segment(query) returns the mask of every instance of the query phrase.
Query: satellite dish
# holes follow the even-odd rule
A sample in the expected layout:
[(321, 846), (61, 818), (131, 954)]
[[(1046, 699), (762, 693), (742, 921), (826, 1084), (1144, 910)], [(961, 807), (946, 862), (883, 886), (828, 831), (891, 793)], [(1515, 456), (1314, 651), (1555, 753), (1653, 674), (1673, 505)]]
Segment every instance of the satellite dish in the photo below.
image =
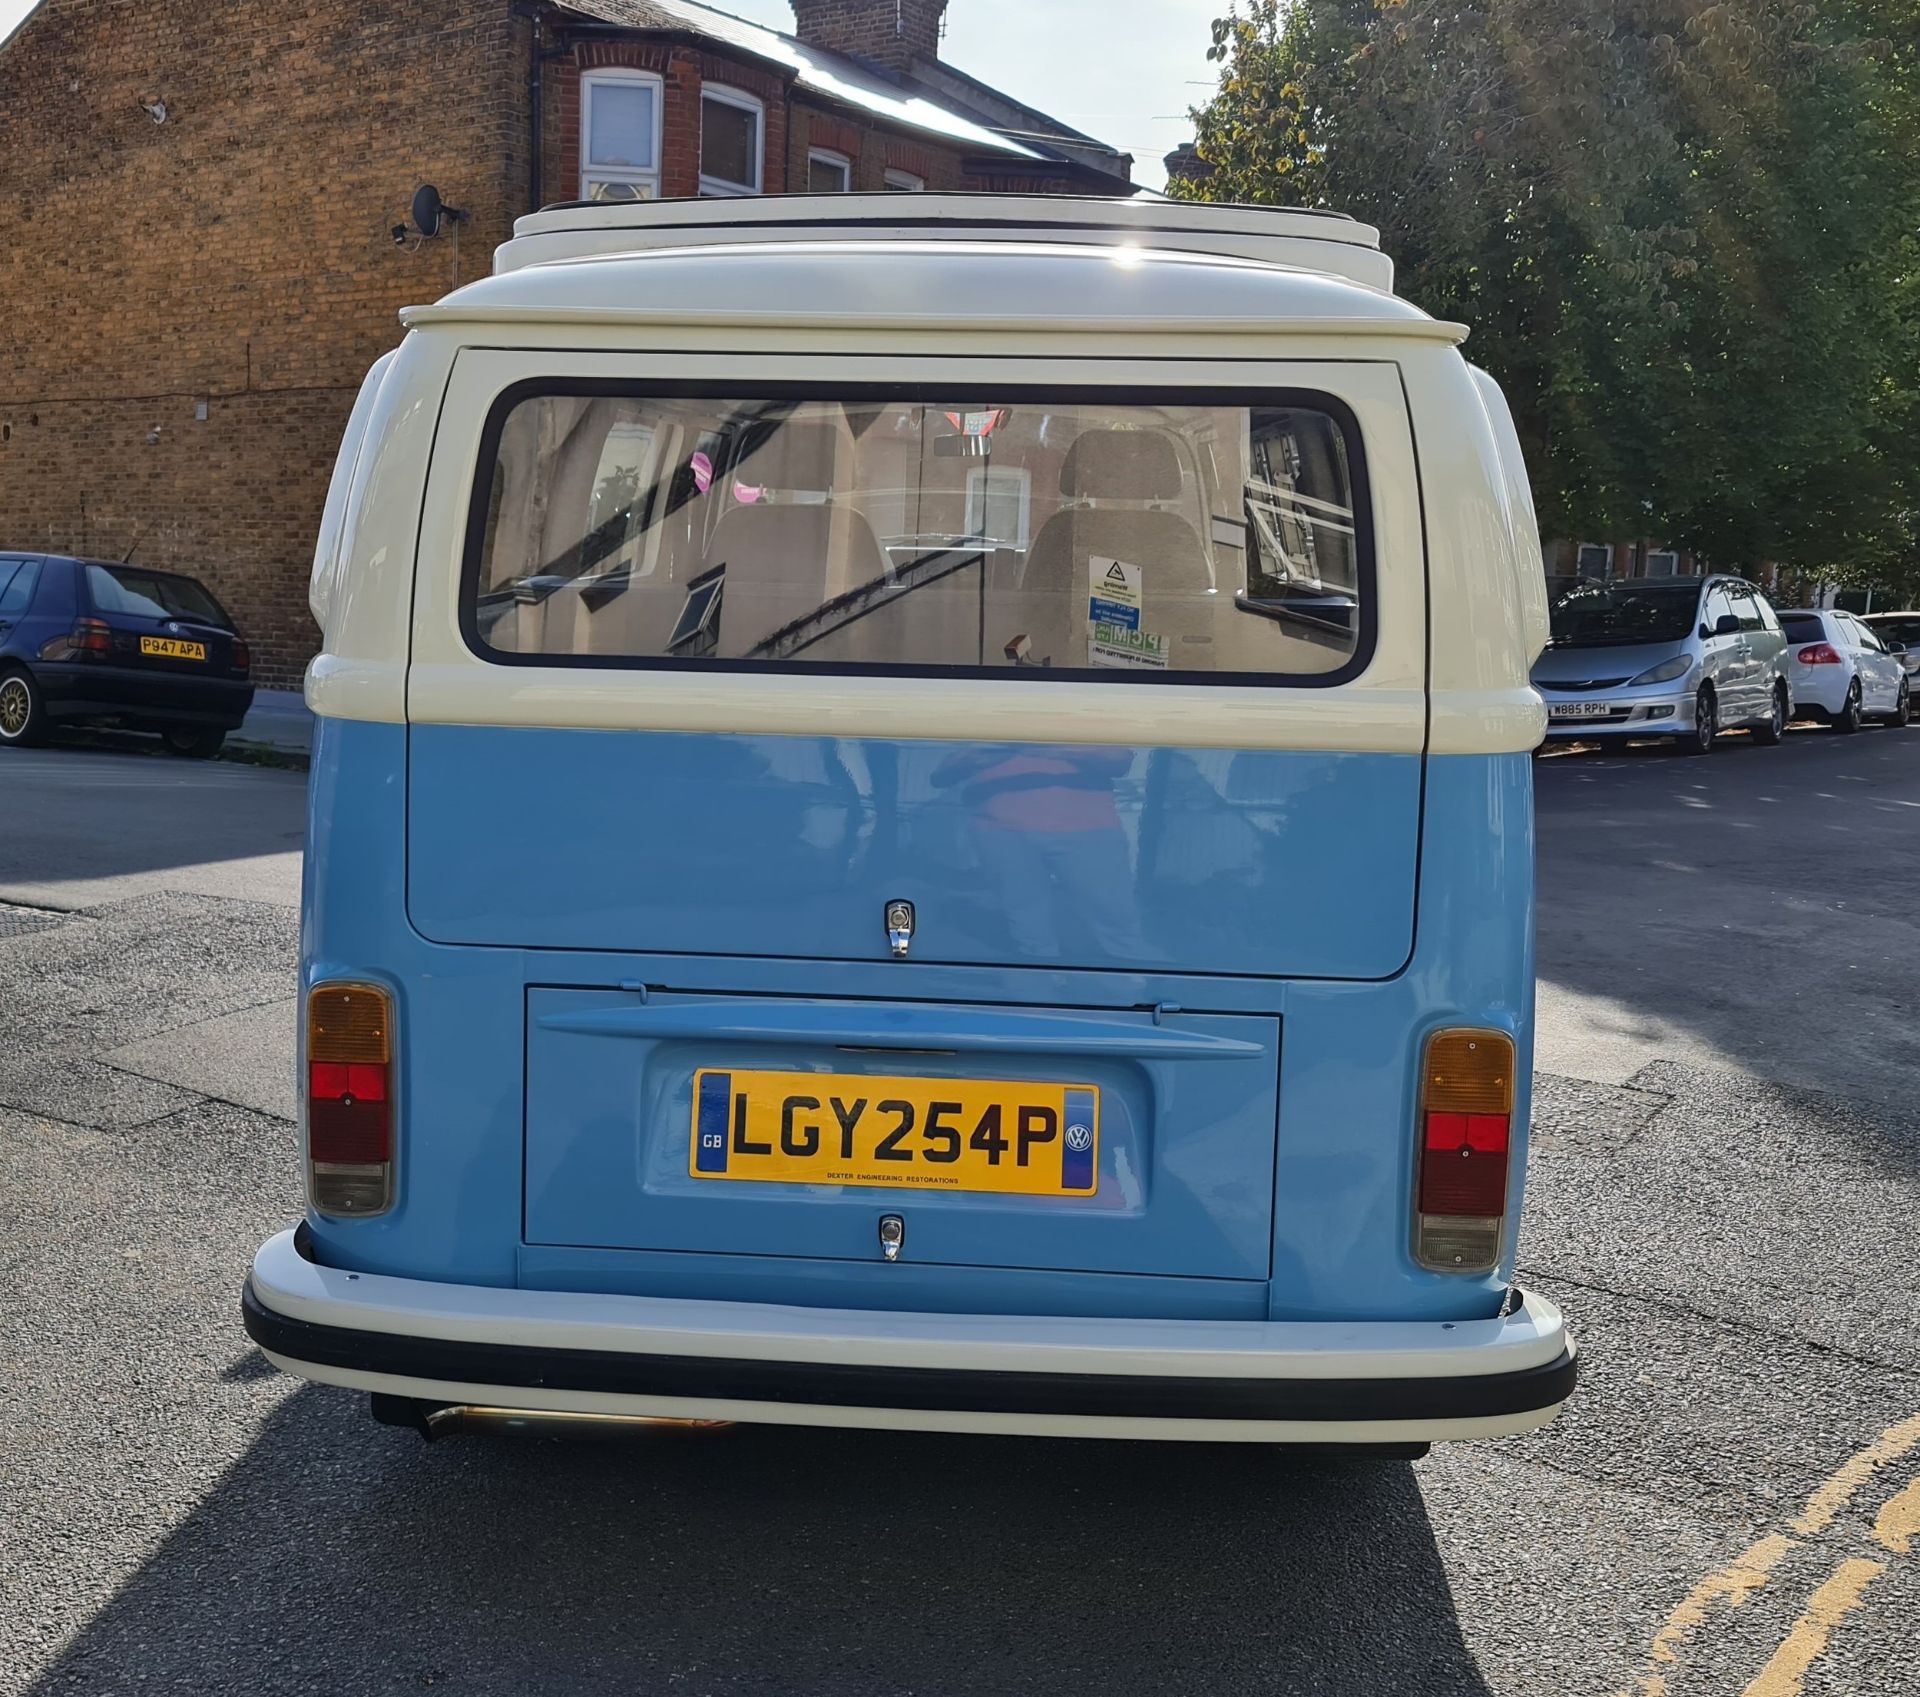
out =
[(468, 213), (445, 204), (435, 186), (427, 183), (417, 190), (412, 200), (411, 213), (413, 223), (423, 236), (431, 238), (440, 234), (444, 222), (463, 223), (468, 219)]

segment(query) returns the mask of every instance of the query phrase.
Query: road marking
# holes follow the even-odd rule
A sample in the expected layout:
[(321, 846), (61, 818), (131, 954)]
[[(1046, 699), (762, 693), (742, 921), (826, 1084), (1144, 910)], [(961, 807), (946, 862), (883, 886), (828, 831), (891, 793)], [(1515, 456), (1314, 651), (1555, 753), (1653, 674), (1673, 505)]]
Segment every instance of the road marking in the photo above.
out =
[(1895, 1554), (1908, 1554), (1913, 1537), (1920, 1533), (1920, 1476), (1916, 1478), (1884, 1505), (1875, 1522), (1874, 1535), (1883, 1546)]
[[(1705, 1621), (1710, 1605), (1724, 1598), (1730, 1608), (1737, 1608), (1765, 1583), (1784, 1556), (1797, 1546), (1797, 1541), (1780, 1534), (1770, 1534), (1756, 1541), (1732, 1563), (1703, 1579), (1673, 1611), (1651, 1644), (1651, 1660), (1658, 1665), (1672, 1665), (1678, 1661), (1677, 1643)], [(1666, 1697), (1667, 1683), (1664, 1674), (1650, 1673), (1639, 1687), (1640, 1697)]]
[(1814, 1535), (1826, 1529), (1870, 1476), (1886, 1463), (1899, 1459), (1920, 1446), (1920, 1415), (1916, 1415), (1887, 1429), (1871, 1444), (1851, 1458), (1811, 1495), (1804, 1511), (1791, 1525), (1791, 1531), (1805, 1535)]
[[(1704, 1623), (1713, 1604), (1721, 1601), (1736, 1609), (1766, 1585), (1786, 1554), (1800, 1547), (1800, 1538), (1774, 1533), (1759, 1538), (1728, 1565), (1703, 1578), (1673, 1610), (1650, 1644), (1651, 1669), (1634, 1688), (1615, 1697), (1668, 1697), (1667, 1675), (1661, 1670), (1678, 1664), (1678, 1644)], [(1869, 1582), (1886, 1564), (1859, 1557), (1844, 1559), (1817, 1590), (1762, 1672), (1746, 1687), (1743, 1697), (1796, 1697), (1808, 1667), (1822, 1651), (1833, 1628), (1859, 1606)], [(1920, 1448), (1920, 1414), (1892, 1425), (1819, 1484), (1789, 1528), (1804, 1538), (1827, 1530), (1863, 1486), (1881, 1468)], [(1881, 1506), (1873, 1534), (1890, 1552), (1905, 1554), (1920, 1531), (1920, 1477)]]
[(1868, 1585), (1884, 1568), (1884, 1562), (1854, 1556), (1842, 1561), (1813, 1594), (1806, 1607), (1760, 1673), (1745, 1687), (1742, 1697), (1799, 1697), (1808, 1668), (1825, 1648), (1832, 1630), (1860, 1606)]

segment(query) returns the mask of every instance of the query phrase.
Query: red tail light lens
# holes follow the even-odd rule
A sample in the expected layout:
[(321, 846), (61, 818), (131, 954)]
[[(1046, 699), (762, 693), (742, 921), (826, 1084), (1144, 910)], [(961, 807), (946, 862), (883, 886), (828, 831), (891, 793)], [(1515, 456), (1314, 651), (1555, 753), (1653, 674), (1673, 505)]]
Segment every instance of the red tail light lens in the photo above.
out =
[(76, 621), (69, 639), (71, 647), (75, 654), (87, 654), (106, 655), (111, 653), (113, 645), (111, 628), (100, 619), (82, 618)]
[(251, 658), (249, 645), (242, 639), (236, 636), (231, 644), (231, 662), (234, 669), (242, 673), (250, 672)]
[(306, 1135), (310, 1193), (314, 1207), (322, 1213), (358, 1217), (381, 1213), (391, 1206), (393, 1193), (392, 1001), (386, 990), (372, 984), (352, 983), (315, 986), (308, 997)]
[(1514, 1093), (1515, 1048), (1503, 1031), (1452, 1028), (1432, 1035), (1424, 1052), (1420, 1109), (1420, 1144), (1415, 1204), (1415, 1257), (1422, 1265), (1445, 1271), (1484, 1271), (1497, 1263), (1506, 1215)]
[(1842, 656), (1830, 645), (1824, 642), (1819, 642), (1802, 648), (1797, 651), (1797, 658), (1800, 663), (1810, 665), (1842, 663)]

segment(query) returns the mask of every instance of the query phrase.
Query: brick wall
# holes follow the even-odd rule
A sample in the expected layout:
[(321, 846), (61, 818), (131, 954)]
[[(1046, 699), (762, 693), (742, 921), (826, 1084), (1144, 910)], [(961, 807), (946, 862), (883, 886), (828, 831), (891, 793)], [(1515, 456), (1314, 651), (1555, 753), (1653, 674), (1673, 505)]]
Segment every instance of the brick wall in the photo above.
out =
[[(121, 556), (202, 576), (242, 622), (266, 685), (295, 684), (316, 639), (303, 602), (312, 542), (339, 434), (366, 366), (398, 339), (397, 309), (444, 293), (454, 280), (454, 247), (447, 237), (402, 252), (388, 234), (422, 181), (474, 216), (459, 238), (462, 276), (482, 275), (526, 196), (525, 27), (497, 0), (48, 0), (0, 57), (0, 302), (0, 545)], [(164, 124), (141, 108), (164, 101)]]

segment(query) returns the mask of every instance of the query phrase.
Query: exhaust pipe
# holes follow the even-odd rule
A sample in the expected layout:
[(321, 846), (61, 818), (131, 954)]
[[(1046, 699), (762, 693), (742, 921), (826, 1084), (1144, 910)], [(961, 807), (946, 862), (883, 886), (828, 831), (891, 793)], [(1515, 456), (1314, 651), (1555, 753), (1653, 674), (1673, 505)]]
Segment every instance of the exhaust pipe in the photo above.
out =
[(481, 1405), (447, 1405), (383, 1393), (371, 1393), (370, 1411), (375, 1422), (415, 1431), (427, 1442), (463, 1433), (509, 1434), (526, 1436), (628, 1438), (673, 1431), (720, 1431), (734, 1425), (729, 1421), (515, 1409)]

